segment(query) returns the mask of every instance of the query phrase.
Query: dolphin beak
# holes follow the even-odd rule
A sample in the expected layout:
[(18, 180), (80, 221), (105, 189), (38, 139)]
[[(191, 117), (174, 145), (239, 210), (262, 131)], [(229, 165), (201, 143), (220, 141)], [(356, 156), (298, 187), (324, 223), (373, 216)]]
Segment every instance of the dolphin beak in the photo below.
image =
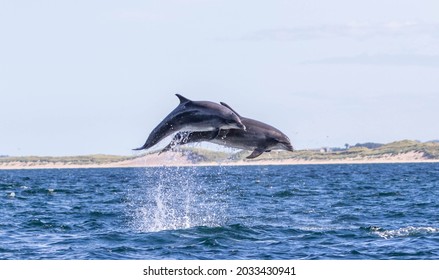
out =
[(241, 123), (237, 125), (239, 126), (238, 127), (243, 130), (246, 131), (247, 130), (245, 125)]

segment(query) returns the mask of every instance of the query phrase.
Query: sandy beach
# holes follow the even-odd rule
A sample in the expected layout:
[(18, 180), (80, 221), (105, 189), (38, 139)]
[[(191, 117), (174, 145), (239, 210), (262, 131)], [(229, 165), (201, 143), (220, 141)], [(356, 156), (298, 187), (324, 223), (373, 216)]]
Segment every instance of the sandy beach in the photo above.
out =
[(317, 160), (295, 159), (287, 159), (283, 160), (266, 158), (257, 160), (227, 160), (215, 162), (208, 161), (195, 163), (191, 161), (186, 157), (180, 153), (174, 153), (170, 152), (159, 155), (157, 154), (150, 154), (132, 159), (128, 160), (102, 164), (79, 164), (59, 162), (31, 162), (13, 161), (0, 163), (0, 169), (50, 169), (73, 168), (104, 168), (153, 167), (174, 166), (178, 167), (189, 166), (229, 166), (274, 165), (295, 165), (318, 164), (362, 164), (385, 163), (426, 163), (439, 162), (437, 159), (426, 159), (423, 154), (418, 152), (411, 152), (394, 155), (386, 155), (379, 157), (362, 157), (348, 158), (340, 160)]

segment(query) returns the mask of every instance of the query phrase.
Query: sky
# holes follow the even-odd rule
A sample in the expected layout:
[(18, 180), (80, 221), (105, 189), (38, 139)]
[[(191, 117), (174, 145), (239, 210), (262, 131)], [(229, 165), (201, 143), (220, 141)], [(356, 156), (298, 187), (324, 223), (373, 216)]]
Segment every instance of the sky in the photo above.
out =
[(0, 155), (42, 155), (50, 156), (104, 154), (133, 155), (132, 149), (142, 145), (153, 128), (178, 105), (177, 92), (193, 100), (207, 100), (227, 103), (242, 115), (268, 123), (288, 135), (296, 149), (327, 147), (341, 147), (367, 142), (387, 143), (405, 139), (427, 141), (439, 138), (439, 16), (439, 0), (300, 1), (292, 0), (252, 1), (196, 0), (154, 1), (68, 0), (62, 1), (0, 0)]

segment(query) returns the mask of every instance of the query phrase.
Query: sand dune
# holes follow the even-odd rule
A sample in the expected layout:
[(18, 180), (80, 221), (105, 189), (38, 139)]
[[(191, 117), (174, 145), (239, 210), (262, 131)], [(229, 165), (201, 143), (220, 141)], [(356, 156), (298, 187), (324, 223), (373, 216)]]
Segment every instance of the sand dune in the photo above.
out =
[(0, 169), (44, 169), (51, 168), (55, 169), (62, 168), (107, 168), (130, 167), (149, 167), (172, 166), (214, 166), (218, 165), (227, 166), (252, 165), (289, 165), (312, 164), (356, 164), (379, 163), (410, 163), (433, 162), (439, 162), (439, 160), (434, 160), (425, 158), (423, 153), (419, 152), (408, 152), (395, 155), (387, 154), (377, 157), (359, 157), (343, 159), (314, 160), (296, 159), (274, 159), (266, 158), (259, 160), (233, 160), (211, 161), (203, 161), (197, 162), (190, 160), (184, 154), (176, 152), (168, 152), (160, 155), (156, 154), (150, 154), (132, 159), (102, 164), (91, 163), (89, 164), (78, 164), (66, 162), (32, 162), (12, 161), (0, 163)]

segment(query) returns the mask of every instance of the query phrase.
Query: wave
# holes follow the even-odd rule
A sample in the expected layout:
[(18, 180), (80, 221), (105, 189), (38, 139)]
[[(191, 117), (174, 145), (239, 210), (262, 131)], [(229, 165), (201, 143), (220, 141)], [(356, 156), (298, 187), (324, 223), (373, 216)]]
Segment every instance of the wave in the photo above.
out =
[(377, 227), (373, 227), (371, 228), (372, 232), (382, 238), (387, 239), (402, 237), (414, 236), (423, 235), (434, 234), (439, 233), (439, 228), (431, 227), (423, 227), (407, 226), (409, 227), (398, 228), (400, 229), (389, 230), (385, 230)]

